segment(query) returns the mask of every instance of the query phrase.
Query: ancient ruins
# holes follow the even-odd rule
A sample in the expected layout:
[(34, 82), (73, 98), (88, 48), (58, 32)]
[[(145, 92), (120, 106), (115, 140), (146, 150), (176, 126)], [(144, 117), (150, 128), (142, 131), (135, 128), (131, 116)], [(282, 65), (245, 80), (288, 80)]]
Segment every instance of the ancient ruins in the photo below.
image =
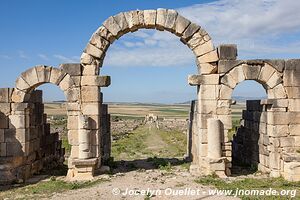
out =
[[(220, 176), (229, 176), (231, 172), (232, 162), (236, 159), (241, 162), (256, 164), (260, 171), (267, 173), (272, 177), (282, 176), (289, 181), (300, 181), (300, 60), (237, 60), (237, 45), (221, 45), (215, 49), (210, 36), (203, 28), (180, 15), (175, 10), (167, 9), (137, 10), (118, 14), (109, 18), (95, 31), (82, 54), (79, 64), (62, 64), (58, 67), (44, 66), (35, 66), (22, 73), (16, 80), (15, 88), (4, 88), (0, 90), (0, 183), (9, 183), (26, 179), (37, 173), (50, 162), (62, 162), (62, 157), (64, 153), (57, 135), (50, 133), (44, 112), (41, 91), (35, 90), (38, 86), (48, 83), (56, 84), (64, 92), (67, 100), (68, 128), (68, 139), (72, 147), (71, 154), (68, 161), (68, 169), (67, 180), (87, 180), (92, 179), (95, 173), (103, 171), (106, 162), (109, 158), (111, 149), (110, 122), (107, 105), (103, 104), (101, 89), (110, 85), (110, 76), (100, 76), (100, 70), (108, 48), (113, 42), (124, 34), (142, 29), (156, 29), (160, 31), (168, 31), (174, 34), (194, 53), (199, 73), (188, 77), (188, 84), (197, 87), (198, 98), (191, 106), (188, 149), (192, 162), (190, 172), (198, 175), (215, 173)], [(231, 110), (233, 89), (244, 80), (255, 80), (265, 88), (268, 98), (261, 101), (249, 101), (243, 115), (243, 123), (232, 143), (228, 138), (228, 130), (232, 128)]]

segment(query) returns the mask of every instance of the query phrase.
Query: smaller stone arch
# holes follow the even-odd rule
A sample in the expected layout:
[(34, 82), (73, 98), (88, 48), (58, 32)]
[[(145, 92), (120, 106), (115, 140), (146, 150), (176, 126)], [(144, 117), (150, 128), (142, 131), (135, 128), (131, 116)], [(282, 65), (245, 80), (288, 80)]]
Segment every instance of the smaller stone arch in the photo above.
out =
[(68, 73), (64, 72), (64, 70), (50, 66), (40, 65), (42, 66), (36, 66), (29, 69), (24, 72), (17, 78), (15, 87), (12, 96), (12, 102), (23, 102), (27, 101), (32, 91), (39, 86), (46, 83), (50, 83), (58, 86), (64, 92), (66, 97), (68, 101), (76, 101), (80, 99), (79, 92), (79, 87), (77, 89), (74, 81)]
[(255, 63), (247, 63), (247, 62), (237, 66), (233, 68), (221, 78), (220, 82), (221, 84), (220, 88), (219, 99), (231, 99), (232, 93), (234, 89), (237, 85), (245, 80), (252, 80), (256, 81), (262, 85), (266, 91), (269, 99), (283, 99), (287, 97), (287, 95), (283, 85), (283, 81), (282, 74), (273, 66), (266, 62), (260, 63), (261, 62)]

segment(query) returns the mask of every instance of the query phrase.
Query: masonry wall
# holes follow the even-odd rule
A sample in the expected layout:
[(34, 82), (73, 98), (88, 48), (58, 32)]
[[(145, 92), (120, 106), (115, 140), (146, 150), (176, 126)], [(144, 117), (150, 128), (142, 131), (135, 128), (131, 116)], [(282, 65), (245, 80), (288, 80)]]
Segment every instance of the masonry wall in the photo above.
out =
[[(4, 184), (22, 181), (39, 172), (44, 168), (52, 168), (64, 162), (64, 150), (61, 146), (61, 141), (59, 140), (58, 133), (50, 133), (50, 126), (47, 122), (47, 117), (44, 113), (44, 106), (42, 102), (42, 91), (34, 91), (27, 103), (12, 103), (7, 98), (5, 103), (3, 98), (1, 98), (0, 109), (1, 114), (0, 119), (0, 144), (1, 148), (0, 153), (0, 184)], [(9, 92), (13, 89), (6, 88), (4, 89), (0, 89), (1, 97), (9, 96)]]

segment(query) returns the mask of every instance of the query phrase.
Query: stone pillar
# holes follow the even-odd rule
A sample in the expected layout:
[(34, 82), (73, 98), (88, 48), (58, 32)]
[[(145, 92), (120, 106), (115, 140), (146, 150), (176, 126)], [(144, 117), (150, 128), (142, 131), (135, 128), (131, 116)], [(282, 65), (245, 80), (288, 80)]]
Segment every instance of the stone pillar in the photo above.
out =
[(207, 120), (208, 129), (208, 133), (207, 137), (208, 141), (208, 157), (210, 158), (217, 159), (222, 157), (221, 141), (221, 137), (222, 131), (221, 121), (217, 119), (213, 119), (211, 118)]
[(88, 122), (88, 117), (81, 115), (79, 115), (78, 118), (78, 134), (79, 152), (78, 159), (86, 159), (90, 158), (90, 134)]

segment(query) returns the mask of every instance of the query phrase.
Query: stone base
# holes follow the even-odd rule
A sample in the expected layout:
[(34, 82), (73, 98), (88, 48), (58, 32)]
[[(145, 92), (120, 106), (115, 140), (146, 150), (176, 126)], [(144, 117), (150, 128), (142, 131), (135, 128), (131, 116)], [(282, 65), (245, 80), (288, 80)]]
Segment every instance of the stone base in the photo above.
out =
[(93, 179), (94, 177), (94, 173), (96, 164), (98, 163), (98, 159), (97, 158), (94, 158), (90, 159), (86, 159), (84, 160), (76, 159), (72, 161), (72, 166), (74, 166), (74, 168), (68, 170), (68, 173), (66, 179), (69, 181), (88, 181)]

